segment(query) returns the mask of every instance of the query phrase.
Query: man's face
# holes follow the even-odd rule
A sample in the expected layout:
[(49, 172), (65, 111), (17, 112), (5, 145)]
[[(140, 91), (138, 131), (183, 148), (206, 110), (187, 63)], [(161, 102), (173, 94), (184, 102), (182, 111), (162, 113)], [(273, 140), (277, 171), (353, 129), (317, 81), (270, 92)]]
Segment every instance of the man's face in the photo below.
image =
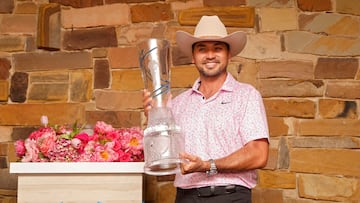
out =
[(193, 56), (192, 61), (196, 66), (201, 75), (207, 77), (214, 77), (226, 72), (226, 70), (230, 57), (229, 50), (227, 44), (222, 42), (210, 41), (206, 41), (202, 42), (197, 42), (193, 47)]

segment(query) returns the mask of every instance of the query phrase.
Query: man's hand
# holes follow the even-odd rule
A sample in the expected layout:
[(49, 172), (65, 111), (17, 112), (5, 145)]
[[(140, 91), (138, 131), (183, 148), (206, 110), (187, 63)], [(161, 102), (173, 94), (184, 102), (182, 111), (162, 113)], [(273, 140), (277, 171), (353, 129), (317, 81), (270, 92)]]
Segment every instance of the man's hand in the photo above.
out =
[(152, 107), (151, 105), (152, 103), (152, 98), (150, 92), (148, 90), (144, 89), (143, 92), (143, 103), (144, 113), (146, 117), (148, 117), (148, 113)]
[[(232, 153), (227, 156), (220, 158), (216, 158), (216, 168), (222, 172), (229, 172), (250, 170), (262, 168), (266, 166), (268, 157), (269, 145), (268, 141), (265, 137), (261, 139), (255, 140), (249, 142), (243, 147)], [(185, 153), (180, 153), (180, 158), (184, 160), (181, 166), (181, 170), (182, 174), (187, 174), (195, 172), (207, 172), (210, 168), (210, 161), (204, 161), (199, 157)]]
[(204, 161), (199, 157), (185, 153), (180, 153), (180, 157), (183, 161), (184, 160), (181, 164), (181, 172), (182, 174), (186, 174), (196, 172), (204, 172), (210, 168), (209, 162), (208, 164), (207, 161)]

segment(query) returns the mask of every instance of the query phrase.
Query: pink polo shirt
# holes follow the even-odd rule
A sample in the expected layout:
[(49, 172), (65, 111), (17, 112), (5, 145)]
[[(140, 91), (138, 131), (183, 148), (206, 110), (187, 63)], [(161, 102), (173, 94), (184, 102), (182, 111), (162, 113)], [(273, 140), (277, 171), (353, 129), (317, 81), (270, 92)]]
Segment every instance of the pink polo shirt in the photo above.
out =
[[(193, 87), (173, 99), (170, 104), (176, 123), (180, 126), (185, 138), (185, 152), (198, 156), (204, 160), (221, 158), (241, 148), (250, 141), (262, 138), (269, 138), (267, 121), (262, 98), (258, 91), (250, 85), (237, 82), (228, 72), (226, 80), (221, 89), (214, 95), (206, 100), (198, 90), (200, 82), (199, 79), (194, 83)], [(256, 187), (257, 177), (255, 170), (251, 171), (247, 171), (228, 173), (219, 173), (216, 175), (208, 177), (204, 172), (194, 173), (185, 175), (177, 174), (174, 183), (175, 187), (186, 188), (195, 188), (214, 185), (225, 185), (232, 184), (241, 185), (250, 188)]]

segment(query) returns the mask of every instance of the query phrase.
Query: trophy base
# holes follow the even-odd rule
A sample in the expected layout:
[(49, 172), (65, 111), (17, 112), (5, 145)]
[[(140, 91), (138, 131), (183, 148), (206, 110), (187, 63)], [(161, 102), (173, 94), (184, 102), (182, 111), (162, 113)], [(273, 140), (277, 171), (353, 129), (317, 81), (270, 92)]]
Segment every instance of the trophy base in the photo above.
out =
[(176, 174), (176, 173), (180, 172), (180, 167), (181, 159), (169, 158), (167, 159), (163, 159), (151, 162), (149, 165), (145, 165), (145, 167), (144, 172), (149, 175), (159, 176)]

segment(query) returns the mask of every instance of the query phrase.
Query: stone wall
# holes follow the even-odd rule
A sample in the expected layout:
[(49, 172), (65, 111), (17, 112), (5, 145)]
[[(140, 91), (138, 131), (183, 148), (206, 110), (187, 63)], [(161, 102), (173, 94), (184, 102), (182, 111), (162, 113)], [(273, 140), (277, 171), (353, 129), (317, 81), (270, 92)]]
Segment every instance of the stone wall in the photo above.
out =
[[(15, 140), (24, 138), (40, 124), (40, 115), (47, 115), (51, 123), (70, 123), (77, 122), (93, 124), (99, 119), (118, 127), (145, 126), (141, 102), (143, 85), (138, 64), (137, 42), (149, 38), (167, 38), (172, 44), (172, 82), (173, 94), (190, 87), (198, 73), (189, 59), (181, 55), (176, 46), (175, 31), (182, 30), (192, 32), (200, 16), (206, 14), (218, 14), (227, 26), (229, 32), (240, 30), (248, 32), (248, 42), (243, 52), (234, 58), (228, 69), (237, 80), (252, 84), (262, 93), (268, 117), (271, 139), (270, 157), (266, 168), (258, 171), (259, 176), (258, 185), (253, 191), (253, 202), (260, 203), (360, 202), (360, 75), (359, 71), (360, 45), (360, 0), (354, 0), (158, 0), (0, 0), (0, 202), (16, 202), (17, 179), (15, 175), (9, 173), (9, 163), (16, 160), (13, 144)], [(146, 177), (146, 201), (151, 202), (170, 202), (174, 199), (173, 177)]]

